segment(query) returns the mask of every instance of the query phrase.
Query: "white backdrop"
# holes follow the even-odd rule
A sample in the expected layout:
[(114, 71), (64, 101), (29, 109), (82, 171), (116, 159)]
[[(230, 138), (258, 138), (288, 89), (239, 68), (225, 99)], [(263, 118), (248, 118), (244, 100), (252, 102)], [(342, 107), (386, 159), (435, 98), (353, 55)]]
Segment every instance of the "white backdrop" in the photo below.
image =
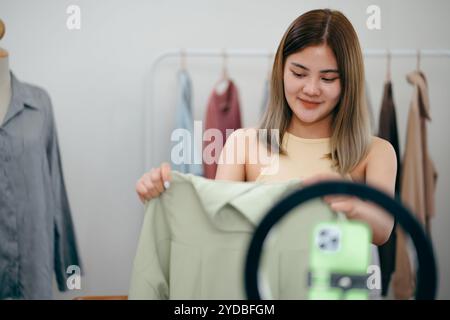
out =
[[(131, 268), (143, 215), (142, 208), (134, 191), (135, 182), (144, 171), (144, 148), (151, 148), (157, 163), (170, 158), (168, 144), (173, 124), (173, 113), (176, 96), (176, 72), (180, 62), (176, 59), (168, 59), (161, 64), (156, 77), (155, 92), (157, 127), (148, 129), (158, 135), (157, 144), (144, 146), (144, 108), (149, 108), (150, 65), (162, 51), (183, 47), (196, 48), (242, 48), (275, 50), (284, 32), (293, 19), (307, 10), (324, 7), (342, 10), (356, 27), (363, 48), (450, 48), (450, 22), (446, 16), (450, 10), (450, 1), (316, 1), (312, 2), (268, 0), (264, 1), (138, 0), (57, 0), (26, 1), (22, 0), (0, 0), (0, 16), (6, 24), (6, 34), (0, 45), (9, 51), (11, 68), (19, 79), (44, 87), (52, 97), (60, 140), (64, 171), (85, 274), (82, 280), (82, 290), (65, 293), (54, 292), (57, 298), (66, 299), (81, 295), (127, 294)], [(450, 96), (448, 77), (450, 70), (450, 58), (422, 58), (421, 66), (429, 79), (432, 122), (429, 127), (430, 152), (439, 172), (437, 196), (437, 215), (433, 222), (433, 236), (440, 272), (439, 298), (450, 299), (450, 253), (448, 249), (450, 223), (449, 176), (449, 163), (450, 112), (447, 106)], [(228, 61), (229, 73), (239, 88), (244, 126), (253, 125), (257, 121), (269, 59), (229, 57)], [(187, 63), (193, 81), (195, 118), (202, 119), (211, 88), (219, 77), (222, 65), (221, 58), (188, 58)], [(402, 152), (404, 145), (407, 115), (412, 88), (406, 81), (405, 75), (416, 67), (415, 58), (392, 58), (392, 74)], [(381, 99), (386, 63), (384, 58), (367, 58), (365, 63), (372, 105), (377, 120)], [(371, 3), (381, 7), (381, 30), (369, 30), (366, 26), (366, 9)], [(71, 31), (66, 27), (67, 7), (77, 4), (81, 10), (81, 29)]]

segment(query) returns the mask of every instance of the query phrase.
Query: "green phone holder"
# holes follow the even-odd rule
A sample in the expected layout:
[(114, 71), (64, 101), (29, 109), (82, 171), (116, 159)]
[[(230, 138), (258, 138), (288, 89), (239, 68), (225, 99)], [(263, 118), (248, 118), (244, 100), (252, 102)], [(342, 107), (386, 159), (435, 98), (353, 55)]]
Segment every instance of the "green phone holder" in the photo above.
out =
[(369, 292), (367, 284), (368, 276), (368, 269), (371, 257), (371, 242), (372, 236), (370, 228), (364, 223), (356, 221), (331, 221), (320, 223), (314, 227), (312, 235), (309, 264), (310, 270), (308, 274), (308, 284), (309, 288), (308, 299), (333, 300), (337, 299), (362, 300), (369, 298)]

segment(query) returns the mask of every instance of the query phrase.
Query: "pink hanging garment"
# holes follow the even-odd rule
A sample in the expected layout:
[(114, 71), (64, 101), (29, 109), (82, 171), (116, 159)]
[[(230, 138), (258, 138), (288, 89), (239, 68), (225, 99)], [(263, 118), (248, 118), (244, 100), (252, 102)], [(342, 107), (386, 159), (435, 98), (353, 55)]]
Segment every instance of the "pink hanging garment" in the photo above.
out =
[[(206, 115), (205, 126), (205, 132), (209, 129), (218, 129), (221, 134), (221, 139), (217, 140), (217, 135), (213, 134), (203, 142), (203, 157), (204, 177), (211, 179), (215, 179), (218, 160), (219, 156), (227, 137), (227, 129), (230, 131), (228, 135), (233, 131), (241, 128), (241, 119), (239, 101), (239, 96), (237, 88), (231, 79), (229, 82), (228, 86), (223, 93), (218, 93), (215, 87), (209, 98)], [(204, 158), (208, 156), (208, 160)]]

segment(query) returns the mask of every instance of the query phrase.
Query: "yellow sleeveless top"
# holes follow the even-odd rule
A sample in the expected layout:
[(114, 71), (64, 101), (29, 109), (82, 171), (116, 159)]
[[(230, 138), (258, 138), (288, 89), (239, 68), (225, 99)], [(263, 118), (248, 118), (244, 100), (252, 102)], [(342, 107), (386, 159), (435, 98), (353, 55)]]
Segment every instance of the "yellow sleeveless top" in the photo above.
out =
[[(256, 181), (272, 182), (285, 181), (298, 178), (304, 179), (317, 174), (330, 173), (335, 173), (336, 171), (332, 166), (332, 161), (326, 156), (331, 152), (330, 143), (330, 138), (311, 139), (298, 137), (286, 131), (282, 140), (282, 145), (286, 151), (287, 155), (276, 154), (271, 157), (268, 165), (262, 167), (261, 172)], [(351, 180), (350, 175), (345, 176)]]

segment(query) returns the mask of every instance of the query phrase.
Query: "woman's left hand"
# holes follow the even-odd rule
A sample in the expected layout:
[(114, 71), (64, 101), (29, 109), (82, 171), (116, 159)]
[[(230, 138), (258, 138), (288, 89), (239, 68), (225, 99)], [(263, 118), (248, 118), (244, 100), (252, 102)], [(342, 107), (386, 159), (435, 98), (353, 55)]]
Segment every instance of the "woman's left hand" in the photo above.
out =
[[(338, 211), (343, 213), (350, 219), (354, 217), (358, 211), (358, 207), (362, 204), (362, 200), (357, 197), (353, 196), (339, 195), (330, 195), (322, 197), (324, 201), (328, 204), (333, 211)], [(318, 174), (308, 178), (302, 181), (302, 186), (308, 186), (319, 182), (330, 181), (348, 180), (343, 177), (337, 173), (327, 173), (325, 174)]]

